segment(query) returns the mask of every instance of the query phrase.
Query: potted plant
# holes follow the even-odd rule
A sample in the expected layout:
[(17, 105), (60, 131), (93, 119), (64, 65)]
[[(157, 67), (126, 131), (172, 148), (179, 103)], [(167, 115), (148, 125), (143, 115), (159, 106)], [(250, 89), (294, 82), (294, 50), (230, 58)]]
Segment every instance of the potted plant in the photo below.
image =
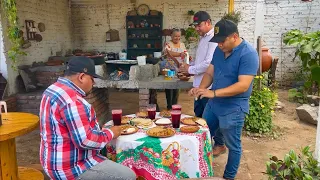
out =
[(236, 12), (227, 13), (226, 12), (222, 18), (223, 19), (229, 20), (234, 22), (234, 23), (238, 25), (238, 24), (241, 20), (241, 13), (240, 11), (236, 11)]
[(190, 44), (190, 43), (195, 42), (199, 40), (199, 35), (195, 28), (194, 27), (190, 27), (186, 29), (185, 32), (185, 36), (187, 48)]
[(187, 12), (190, 23), (194, 22), (193, 21), (193, 17), (195, 13), (193, 10), (190, 10)]

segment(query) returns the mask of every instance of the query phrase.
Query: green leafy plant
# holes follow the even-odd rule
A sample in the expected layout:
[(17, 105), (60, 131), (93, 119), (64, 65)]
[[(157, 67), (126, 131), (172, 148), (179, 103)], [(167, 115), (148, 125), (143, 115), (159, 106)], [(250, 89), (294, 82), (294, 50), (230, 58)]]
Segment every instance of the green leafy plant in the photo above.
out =
[(195, 28), (194, 27), (190, 27), (186, 29), (185, 32), (186, 45), (188, 48), (191, 42), (195, 42), (199, 40), (199, 35)]
[(314, 158), (312, 154), (314, 152), (310, 151), (310, 146), (307, 146), (301, 149), (302, 155), (298, 155), (292, 150), (290, 150), (289, 154), (284, 155), (284, 160), (279, 160), (276, 156), (272, 156), (268, 162), (266, 164), (266, 169), (267, 169), (265, 174), (267, 174), (269, 180), (273, 179), (278, 180), (319, 180), (320, 178), (320, 168), (318, 165), (318, 161)]
[(221, 18), (224, 19), (229, 20), (235, 22), (233, 23), (238, 24), (241, 20), (242, 16), (241, 18), (241, 13), (240, 11), (236, 11), (236, 12), (225, 13), (223, 17)]
[(18, 61), (20, 56), (26, 55), (26, 53), (20, 49), (23, 42), (23, 38), (20, 33), (20, 30), (18, 22), (17, 10), (16, 5), (16, 1), (14, 0), (2, 0), (1, 2), (3, 11), (8, 21), (8, 26), (7, 35), (11, 43), (11, 47), (8, 51), (8, 56), (11, 61), (12, 61), (11, 65), (14, 70), (16, 70)]
[(188, 15), (192, 16), (196, 13), (192, 10), (189, 10), (187, 13)]
[[(257, 76), (254, 78), (253, 89), (249, 102), (250, 108), (249, 114), (246, 115), (245, 122), (245, 130), (255, 133), (259, 133), (261, 134), (270, 132), (272, 129), (272, 114), (277, 98), (277, 94), (269, 89), (267, 86), (267, 80), (262, 76)], [(261, 82), (261, 88), (260, 90), (258, 86), (260, 82), (260, 80)]]
[(289, 101), (294, 102), (298, 102), (302, 104), (306, 101), (306, 96), (304, 94), (303, 88), (291, 88), (293, 89), (289, 89), (288, 94)]
[(286, 45), (294, 46), (298, 48), (297, 49), (295, 53), (295, 57), (294, 60), (298, 56), (302, 63), (302, 68), (305, 73), (306, 73), (307, 77), (306, 81), (304, 85), (306, 89), (309, 93), (312, 93), (312, 86), (317, 86), (318, 91), (317, 89), (318, 96), (320, 93), (319, 85), (320, 83), (320, 31), (313, 32), (309, 33), (305, 33), (299, 30), (291, 30), (286, 33), (285, 33), (283, 41)]

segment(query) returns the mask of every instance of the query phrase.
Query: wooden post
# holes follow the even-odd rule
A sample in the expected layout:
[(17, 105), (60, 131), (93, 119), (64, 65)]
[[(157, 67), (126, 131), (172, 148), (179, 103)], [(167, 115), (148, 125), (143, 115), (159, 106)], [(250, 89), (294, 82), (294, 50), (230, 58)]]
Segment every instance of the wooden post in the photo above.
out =
[[(262, 39), (261, 41), (261, 36), (258, 36), (257, 43), (257, 50), (259, 57), (259, 69), (257, 74), (259, 75), (257, 76), (261, 76), (262, 72), (262, 50), (261, 45), (262, 47), (261, 43)], [(259, 91), (261, 88), (261, 79), (259, 79)]]
[(320, 120), (320, 107), (319, 105), (318, 116), (317, 120), (318, 122), (317, 128), (316, 143), (315, 156), (320, 164), (320, 122), (319, 124)]
[(234, 0), (229, 0), (228, 13), (230, 13), (234, 12)]

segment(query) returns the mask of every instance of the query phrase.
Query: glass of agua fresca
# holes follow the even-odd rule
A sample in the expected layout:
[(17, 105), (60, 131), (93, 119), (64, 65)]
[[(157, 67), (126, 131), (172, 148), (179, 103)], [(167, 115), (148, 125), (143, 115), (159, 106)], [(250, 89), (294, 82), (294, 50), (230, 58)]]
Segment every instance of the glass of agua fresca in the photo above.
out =
[(114, 123), (114, 126), (120, 126), (121, 124), (122, 113), (122, 109), (115, 109), (113, 110), (112, 111), (112, 119)]
[(150, 104), (147, 106), (148, 116), (149, 118), (153, 120), (154, 118), (155, 120), (156, 112), (156, 105), (154, 104)]
[(174, 128), (179, 128), (180, 126), (181, 112), (182, 111), (176, 110), (172, 110), (171, 112), (172, 126)]
[(182, 106), (178, 104), (174, 104), (176, 105), (172, 105), (172, 110), (176, 110), (181, 111), (182, 110)]

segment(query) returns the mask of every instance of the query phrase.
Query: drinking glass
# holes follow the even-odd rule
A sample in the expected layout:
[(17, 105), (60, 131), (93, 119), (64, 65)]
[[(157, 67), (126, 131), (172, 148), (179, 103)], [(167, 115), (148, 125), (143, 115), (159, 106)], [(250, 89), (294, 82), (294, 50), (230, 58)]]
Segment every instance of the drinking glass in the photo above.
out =
[(172, 110), (171, 112), (172, 126), (174, 128), (179, 128), (180, 126), (181, 112), (181, 111), (176, 110)]
[(155, 120), (156, 112), (156, 105), (154, 104), (149, 104), (147, 108), (148, 113), (148, 117), (153, 120), (154, 118)]
[(115, 109), (113, 110), (112, 111), (112, 117), (114, 124), (114, 126), (120, 126), (121, 124), (122, 113), (122, 109)]

